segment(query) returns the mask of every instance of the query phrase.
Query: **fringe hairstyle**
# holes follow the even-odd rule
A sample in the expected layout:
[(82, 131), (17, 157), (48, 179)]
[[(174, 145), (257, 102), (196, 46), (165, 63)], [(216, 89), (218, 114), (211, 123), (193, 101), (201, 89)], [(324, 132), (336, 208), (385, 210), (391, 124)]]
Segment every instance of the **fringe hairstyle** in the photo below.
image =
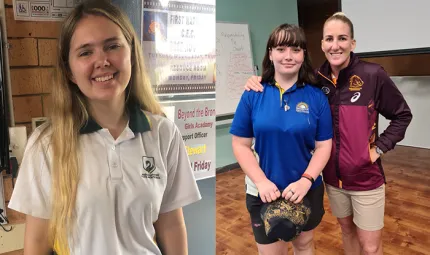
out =
[(306, 40), (304, 32), (301, 28), (296, 25), (287, 24), (283, 24), (274, 29), (274, 30), (269, 37), (267, 43), (265, 55), (262, 64), (262, 82), (266, 82), (273, 83), (274, 79), (275, 72), (275, 68), (270, 60), (270, 51), (274, 48), (279, 46), (300, 47), (304, 52), (304, 61), (301, 66), (299, 72), (298, 78), (297, 85), (301, 86), (305, 84), (315, 85), (317, 83), (315, 75), (312, 66), (309, 54), (307, 50)]

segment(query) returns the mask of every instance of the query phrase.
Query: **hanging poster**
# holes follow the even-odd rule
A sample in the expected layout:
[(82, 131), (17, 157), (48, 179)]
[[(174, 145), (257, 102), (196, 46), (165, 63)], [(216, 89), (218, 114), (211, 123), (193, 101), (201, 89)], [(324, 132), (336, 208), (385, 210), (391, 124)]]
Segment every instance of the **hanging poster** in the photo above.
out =
[(216, 176), (215, 175), (216, 167), (215, 162), (216, 144), (216, 128), (215, 99), (209, 100), (201, 100), (177, 102), (168, 103), (163, 101), (164, 110), (168, 118), (172, 120), (178, 127), (182, 135), (190, 161), (192, 169), (197, 180)]
[(146, 65), (151, 82), (157, 94), (186, 95), (215, 94), (215, 0), (186, 0), (180, 1), (158, 0), (142, 0), (142, 43)]

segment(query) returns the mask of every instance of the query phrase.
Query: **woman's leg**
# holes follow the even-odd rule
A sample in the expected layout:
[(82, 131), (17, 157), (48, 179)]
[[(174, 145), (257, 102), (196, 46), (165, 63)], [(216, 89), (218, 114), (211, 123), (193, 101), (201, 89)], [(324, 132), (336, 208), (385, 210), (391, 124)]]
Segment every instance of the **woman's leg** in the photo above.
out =
[(384, 225), (385, 199), (385, 183), (381, 186), (373, 190), (365, 191), (358, 191), (351, 194), (352, 203), (354, 214), (353, 220), (357, 228), (358, 239), (365, 255), (382, 255), (382, 229)]
[(324, 184), (322, 184), (314, 189), (309, 190), (305, 197), (307, 198), (310, 203), (311, 209), (311, 213), (308, 221), (300, 235), (296, 239), (291, 242), (293, 246), (295, 255), (311, 255), (315, 254), (315, 249), (313, 239), (313, 231), (320, 223), (325, 213), (324, 206)]
[(311, 255), (315, 254), (314, 248), (313, 237), (313, 230), (309, 231), (306, 231), (301, 233), (299, 237), (292, 241), (293, 246), (295, 255)]
[(345, 255), (360, 255), (362, 250), (360, 244), (357, 233), (357, 228), (354, 222), (353, 221), (353, 216), (351, 215), (346, 217), (337, 219), (340, 225), (342, 233), (343, 247), (344, 247)]
[(351, 197), (347, 191), (326, 184), (326, 189), (328, 196), (331, 210), (333, 215), (336, 216), (341, 228), (343, 244), (345, 255), (361, 255), (361, 249), (358, 238), (357, 233), (356, 225), (353, 221), (353, 213)]
[(287, 243), (273, 239), (270, 239), (266, 234), (263, 221), (261, 218), (260, 212), (263, 205), (264, 204), (259, 197), (257, 197), (247, 194), (246, 197), (246, 203), (247, 209), (250, 214), (252, 228), (255, 240), (257, 244), (259, 255), (288, 255), (288, 248)]
[(359, 228), (357, 228), (358, 238), (361, 245), (363, 247), (364, 255), (381, 255), (383, 254), (382, 241), (382, 230), (370, 231), (363, 230)]
[(277, 241), (277, 242), (269, 244), (257, 244), (259, 255), (288, 255), (288, 247), (286, 242), (281, 241)]

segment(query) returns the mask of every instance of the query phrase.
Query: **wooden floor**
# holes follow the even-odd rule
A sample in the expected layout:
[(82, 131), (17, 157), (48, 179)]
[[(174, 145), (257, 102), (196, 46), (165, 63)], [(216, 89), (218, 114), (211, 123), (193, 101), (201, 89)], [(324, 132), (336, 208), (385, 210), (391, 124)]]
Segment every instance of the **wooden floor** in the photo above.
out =
[[(383, 234), (384, 254), (400, 255), (430, 254), (430, 150), (412, 148), (408, 147), (397, 146), (394, 151), (389, 152), (383, 159), (383, 163), (387, 179), (385, 225)], [(236, 255), (244, 254), (248, 255), (258, 254), (252, 233), (249, 216), (245, 206), (244, 173), (238, 169), (216, 175), (216, 204), (217, 216), (216, 229), (217, 255)], [(325, 203), (326, 213), (322, 222), (315, 231), (315, 238), (316, 254), (327, 255), (343, 254), (340, 229), (335, 217), (331, 215), (327, 197), (325, 195)], [(289, 255), (293, 253), (290, 245)]]

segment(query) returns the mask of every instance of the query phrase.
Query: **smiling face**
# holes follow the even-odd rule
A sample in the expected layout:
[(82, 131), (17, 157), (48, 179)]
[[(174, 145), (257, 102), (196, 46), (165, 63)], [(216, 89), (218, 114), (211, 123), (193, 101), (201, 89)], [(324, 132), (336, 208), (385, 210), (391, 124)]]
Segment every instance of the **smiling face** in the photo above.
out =
[(78, 22), (70, 42), (69, 58), (68, 60), (71, 73), (71, 81), (77, 85), (82, 93), (86, 96), (89, 102), (96, 101), (116, 101), (124, 98), (124, 92), (131, 78), (131, 49), (119, 26), (105, 17), (99, 16), (89, 15), (84, 17)]
[(273, 63), (275, 71), (275, 76), (280, 75), (293, 75), (293, 76), (298, 74), (304, 60), (304, 50), (299, 47), (291, 46), (293, 47), (285, 46), (278, 46), (272, 49), (271, 48), (269, 55), (270, 55), (270, 59)]
[(348, 24), (340, 20), (329, 20), (324, 26), (323, 32), (322, 49), (328, 61), (333, 69), (340, 70), (348, 66), (350, 58), (350, 54), (355, 48), (356, 43), (351, 34), (351, 29)]

